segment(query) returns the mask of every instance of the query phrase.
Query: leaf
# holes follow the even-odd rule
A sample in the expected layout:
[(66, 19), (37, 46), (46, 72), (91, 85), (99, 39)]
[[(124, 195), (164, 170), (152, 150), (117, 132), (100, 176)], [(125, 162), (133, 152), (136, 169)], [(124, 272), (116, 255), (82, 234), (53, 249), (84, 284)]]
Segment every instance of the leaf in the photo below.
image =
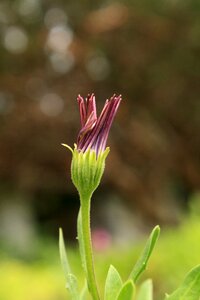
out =
[(88, 289), (87, 282), (86, 280), (80, 294), (79, 300), (87, 300), (88, 298)]
[(117, 298), (115, 299), (120, 300), (132, 300), (134, 292), (135, 292), (135, 287), (133, 281), (129, 279), (127, 282), (125, 282), (121, 289)]
[(66, 253), (65, 246), (62, 229), (60, 227), (59, 232), (59, 246), (60, 256), (61, 262), (66, 280), (66, 287), (69, 291), (73, 300), (77, 300), (79, 299), (78, 292), (77, 278), (72, 274), (71, 270)]
[(145, 281), (144, 281), (140, 287), (139, 291), (137, 295), (137, 300), (153, 300), (153, 288), (152, 281), (153, 280), (149, 279)]
[(122, 286), (122, 281), (120, 276), (117, 270), (111, 265), (108, 271), (108, 272), (105, 284), (105, 291), (104, 300), (116, 300), (117, 296), (118, 295), (120, 290)]
[(186, 276), (183, 282), (178, 288), (178, 289), (174, 291), (171, 295), (167, 295), (165, 299), (170, 300), (199, 300), (200, 298), (200, 265), (198, 265), (189, 272)]
[(68, 273), (66, 276), (66, 289), (68, 289), (72, 297), (72, 299), (79, 299), (78, 294), (78, 286), (77, 279), (75, 275), (71, 273)]
[(139, 277), (144, 270), (145, 270), (149, 259), (151, 255), (157, 241), (159, 236), (160, 231), (160, 227), (158, 226), (156, 226), (152, 231), (150, 236), (146, 244), (144, 249), (134, 267), (130, 275), (130, 277), (135, 283)]

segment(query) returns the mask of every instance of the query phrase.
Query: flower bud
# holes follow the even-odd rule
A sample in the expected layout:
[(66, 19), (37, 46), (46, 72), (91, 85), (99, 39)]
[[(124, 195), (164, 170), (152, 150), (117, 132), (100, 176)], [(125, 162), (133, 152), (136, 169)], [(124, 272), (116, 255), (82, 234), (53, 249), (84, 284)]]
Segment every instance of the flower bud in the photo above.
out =
[(76, 143), (73, 151), (68, 145), (64, 144), (72, 153), (72, 157), (71, 172), (72, 180), (82, 198), (90, 198), (90, 197), (99, 184), (105, 168), (105, 160), (109, 152), (109, 148), (106, 145), (107, 140), (111, 125), (116, 114), (121, 100), (121, 95), (117, 96), (115, 94), (109, 99), (107, 99), (99, 117), (97, 116), (96, 107), (96, 103), (94, 94), (91, 94), (85, 99), (79, 95), (77, 99), (79, 107), (80, 114), (81, 128), (78, 135), (77, 142), (77, 146)]
[(90, 197), (99, 184), (103, 174), (105, 166), (105, 160), (109, 152), (109, 147), (108, 147), (103, 151), (98, 153), (98, 156), (95, 151), (96, 150), (90, 149), (86, 150), (85, 152), (79, 151), (75, 144), (75, 148), (72, 153), (73, 153), (71, 167), (71, 174), (72, 180), (80, 195), (85, 198), (85, 196), (86, 196)]

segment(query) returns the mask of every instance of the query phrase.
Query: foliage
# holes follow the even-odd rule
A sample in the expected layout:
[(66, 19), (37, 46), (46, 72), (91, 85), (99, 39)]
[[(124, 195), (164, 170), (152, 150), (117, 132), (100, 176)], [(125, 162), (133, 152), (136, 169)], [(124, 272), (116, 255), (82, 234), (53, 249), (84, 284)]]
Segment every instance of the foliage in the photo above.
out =
[[(85, 95), (91, 90), (96, 92), (99, 106), (102, 99), (115, 91), (123, 94), (125, 101), (116, 125), (122, 128), (118, 134), (113, 130), (111, 142), (116, 145), (115, 155), (108, 166), (107, 179), (107, 188), (119, 190), (122, 196), (128, 202), (134, 202), (138, 209), (148, 217), (160, 223), (159, 216), (165, 211), (161, 221), (173, 222), (177, 217), (176, 213), (170, 213), (174, 207), (173, 201), (169, 201), (169, 192), (174, 202), (178, 202), (176, 195), (183, 203), (189, 193), (200, 187), (198, 175), (200, 171), (199, 156), (200, 143), (198, 138), (200, 129), (199, 102), (200, 87), (199, 82), (200, 69), (199, 40), (200, 31), (199, 0), (184, 1), (136, 0), (110, 1), (74, 1), (70, 0), (48, 1), (24, 1), (4, 0), (0, 6), (0, 26), (2, 30), (0, 46), (0, 107), (1, 133), (0, 150), (1, 164), (0, 173), (1, 181), (18, 190), (18, 186), (28, 193), (34, 192), (34, 205), (39, 215), (46, 214), (50, 219), (52, 206), (64, 208), (63, 202), (53, 204), (52, 195), (69, 193), (72, 197), (74, 191), (70, 185), (66, 189), (65, 168), (69, 168), (69, 158), (64, 166), (65, 153), (60, 146), (60, 142), (73, 143), (78, 114), (74, 113), (73, 101), (78, 91)], [(9, 48), (11, 43), (14, 47), (20, 44), (20, 40), (9, 38), (12, 29), (18, 29), (29, 40), (22, 53), (15, 53)], [(65, 53), (60, 53), (58, 47), (66, 39), (69, 43)], [(51, 43), (54, 32), (58, 32), (58, 43)], [(122, 176), (117, 176), (119, 168)], [(51, 15), (54, 19), (48, 24)], [(70, 62), (69, 68), (63, 69)], [(38, 197), (43, 198), (37, 202)]]
[[(0, 255), (1, 259), (0, 266), (1, 271), (0, 278), (1, 283), (0, 288), (0, 300), (19, 300), (23, 299), (38, 300), (64, 300), (69, 299), (66, 292), (63, 288), (65, 284), (58, 260), (57, 247), (57, 243), (41, 243), (39, 250), (41, 257), (30, 263), (15, 259), (10, 256), (6, 256), (1, 250)], [(179, 227), (163, 230), (157, 246), (146, 271), (143, 278), (152, 278), (154, 282), (154, 299), (162, 300), (165, 293), (171, 294), (175, 289), (183, 280), (185, 275), (191, 268), (199, 263), (200, 243), (200, 223), (198, 218), (194, 216), (184, 220)], [(104, 293), (103, 287), (110, 262), (120, 271), (123, 281), (130, 272), (130, 264), (137, 260), (137, 256), (141, 252), (142, 240), (140, 245), (135, 245), (134, 249), (131, 247), (120, 249), (115, 247), (102, 253), (96, 253), (95, 257), (97, 276), (101, 293)], [(68, 255), (80, 282), (82, 287), (84, 284), (80, 261), (77, 249), (72, 248), (68, 248)]]
[(185, 279), (178, 289), (170, 295), (166, 295), (166, 299), (171, 300), (199, 300), (200, 296), (200, 265), (198, 265), (198, 266), (191, 270), (187, 275)]
[[(137, 261), (130, 275), (130, 279), (129, 279), (123, 283), (119, 274), (117, 270), (111, 265), (108, 272), (105, 284), (105, 290), (104, 294), (105, 296), (105, 300), (131, 300), (135, 292), (135, 284), (142, 272), (146, 269), (148, 261), (151, 255), (159, 235), (160, 231), (159, 226), (156, 226), (153, 230), (151, 234), (141, 255)], [(64, 242), (63, 237), (62, 230), (60, 230), (60, 234), (59, 243), (61, 261), (63, 268), (67, 284), (66, 286), (70, 293), (72, 300), (76, 300), (80, 298), (78, 291), (77, 279), (74, 274), (72, 274), (66, 254)], [(85, 272), (87, 278), (88, 288), (90, 291), (90, 279), (87, 275), (87, 272)], [(86, 265), (85, 258), (85, 251), (83, 254), (81, 250), (82, 258), (84, 262), (84, 266)], [(79, 235), (79, 240), (80, 238), (82, 243), (82, 236)], [(87, 268), (84, 267), (84, 272), (87, 271)], [(80, 226), (80, 224), (77, 225)]]

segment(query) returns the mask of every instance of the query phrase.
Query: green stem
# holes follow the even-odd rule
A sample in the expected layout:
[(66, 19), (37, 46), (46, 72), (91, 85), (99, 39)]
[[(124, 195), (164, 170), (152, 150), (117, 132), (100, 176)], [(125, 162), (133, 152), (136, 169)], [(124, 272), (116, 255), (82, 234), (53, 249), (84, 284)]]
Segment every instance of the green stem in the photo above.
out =
[(87, 274), (88, 287), (92, 296), (93, 300), (98, 300), (100, 299), (97, 286), (94, 269), (93, 259), (92, 244), (91, 240), (90, 219), (90, 208), (91, 198), (90, 196), (88, 197), (81, 197), (81, 220), (82, 234), (84, 251), (85, 261), (86, 272)]

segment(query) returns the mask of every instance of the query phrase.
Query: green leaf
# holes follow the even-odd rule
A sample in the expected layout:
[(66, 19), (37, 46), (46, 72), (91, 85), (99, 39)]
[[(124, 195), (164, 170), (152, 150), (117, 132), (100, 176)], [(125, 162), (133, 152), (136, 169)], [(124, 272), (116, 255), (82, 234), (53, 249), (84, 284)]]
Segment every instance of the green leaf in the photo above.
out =
[(79, 300), (78, 291), (77, 278), (72, 274), (70, 266), (68, 260), (65, 248), (65, 246), (62, 229), (60, 227), (59, 232), (59, 247), (61, 263), (62, 265), (66, 281), (66, 287), (69, 291), (73, 300)]
[(153, 280), (149, 279), (145, 281), (144, 281), (140, 287), (139, 291), (137, 295), (137, 300), (153, 300), (153, 288), (152, 281)]
[(81, 291), (79, 300), (87, 300), (88, 298), (88, 290), (87, 281), (85, 281), (84, 285)]
[(171, 295), (167, 295), (165, 299), (170, 300), (199, 300), (200, 298), (200, 265), (198, 265), (189, 272), (186, 276), (183, 282), (179, 287), (178, 289), (174, 291)]
[(117, 298), (115, 299), (120, 300), (131, 300), (133, 299), (133, 295), (135, 291), (135, 287), (133, 281), (129, 279), (127, 282), (125, 282), (121, 289)]
[(108, 272), (105, 284), (105, 291), (104, 300), (116, 300), (117, 296), (118, 295), (120, 290), (122, 286), (122, 281), (120, 276), (117, 270), (111, 265), (108, 271)]
[(135, 283), (139, 277), (144, 270), (145, 270), (149, 259), (151, 255), (157, 241), (159, 236), (160, 231), (160, 227), (158, 226), (156, 226), (152, 231), (150, 236), (146, 244), (144, 249), (134, 267), (130, 275), (130, 277)]

